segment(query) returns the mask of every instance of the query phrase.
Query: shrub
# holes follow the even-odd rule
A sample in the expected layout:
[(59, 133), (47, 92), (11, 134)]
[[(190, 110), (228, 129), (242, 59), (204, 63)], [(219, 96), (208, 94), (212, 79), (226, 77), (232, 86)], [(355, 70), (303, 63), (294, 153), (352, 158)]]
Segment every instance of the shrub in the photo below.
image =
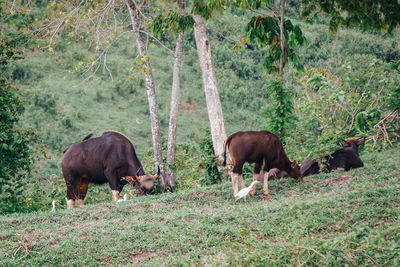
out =
[(266, 128), (272, 132), (275, 133), (284, 141), (286, 135), (294, 118), (293, 113), (293, 109), (292, 100), (291, 96), (289, 92), (284, 86), (282, 80), (272, 79), (269, 83), (267, 87), (267, 91), (270, 95), (270, 104), (265, 107), (262, 111), (262, 115), (264, 115), (268, 122), (267, 126)]
[[(7, 69), (10, 63), (18, 59), (22, 58), (20, 49), (20, 45), (26, 41), (27, 36), (19, 31), (12, 32), (6, 31), (1, 33), (0, 50), (1, 59), (0, 64), (0, 98), (1, 102), (0, 111), (0, 213), (12, 212), (31, 209), (32, 207), (27, 200), (27, 195), (23, 193), (31, 177), (31, 170), (34, 159), (34, 149), (39, 149), (36, 145), (39, 141), (38, 136), (31, 130), (23, 130), (18, 128), (17, 125), (20, 116), (24, 110), (15, 86), (7, 75)], [(13, 28), (16, 18), (9, 21), (5, 19), (0, 22), (10, 27), (6, 30)], [(3, 19), (4, 10), (0, 9), (0, 14)]]
[(390, 97), (390, 92), (396, 88), (396, 73), (389, 69), (389, 65), (372, 56), (358, 56), (344, 64), (333, 73), (327, 69), (310, 69), (299, 80), (304, 86), (304, 90), (298, 98), (296, 113), (298, 120), (295, 134), (298, 143), (294, 144), (294, 139), (290, 141), (294, 145), (300, 145), (302, 156), (317, 155), (331, 151), (338, 147), (338, 143), (347, 137), (352, 136), (366, 137), (374, 142), (367, 142), (367, 147), (383, 146), (390, 145), (394, 140), (393, 136), (395, 125), (394, 121), (388, 123), (385, 128), (381, 126), (381, 120), (392, 112), (388, 107), (387, 103)]
[(200, 149), (202, 152), (201, 162), (200, 160), (201, 165), (205, 171), (205, 176), (200, 179), (200, 183), (207, 185), (215, 184), (222, 181), (222, 173), (218, 170), (217, 163), (217, 158), (215, 155), (214, 151), (210, 132), (207, 129), (207, 137), (203, 138), (203, 139), (200, 144)]

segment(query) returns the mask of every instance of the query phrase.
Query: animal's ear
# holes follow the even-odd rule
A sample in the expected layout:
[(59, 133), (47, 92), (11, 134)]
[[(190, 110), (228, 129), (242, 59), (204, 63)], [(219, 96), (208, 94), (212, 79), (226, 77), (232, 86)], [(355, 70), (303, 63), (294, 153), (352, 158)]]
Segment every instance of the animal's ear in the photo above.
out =
[(129, 176), (125, 176), (125, 180), (131, 184), (135, 183), (134, 182), (134, 181), (133, 177)]

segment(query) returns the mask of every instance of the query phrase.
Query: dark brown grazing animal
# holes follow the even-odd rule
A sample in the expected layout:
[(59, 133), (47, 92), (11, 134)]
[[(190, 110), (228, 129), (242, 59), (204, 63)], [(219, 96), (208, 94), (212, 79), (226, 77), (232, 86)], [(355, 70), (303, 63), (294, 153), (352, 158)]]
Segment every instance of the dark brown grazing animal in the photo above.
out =
[[(299, 164), (295, 161), (291, 162), (288, 158), (285, 152), (282, 144), (279, 138), (273, 133), (266, 131), (244, 131), (235, 133), (228, 137), (225, 143), (224, 152), (224, 165), (226, 165), (226, 147), (228, 147), (233, 163), (233, 169), (231, 177), (234, 195), (238, 192), (238, 182), (241, 189), (245, 187), (242, 178), (242, 169), (245, 162), (254, 163), (253, 174), (253, 181), (255, 181), (260, 174), (260, 171), (263, 166), (263, 182), (263, 189), (264, 195), (268, 195), (268, 173), (271, 168), (277, 168), (281, 170), (285, 170), (290, 176), (297, 179), (301, 179)], [(255, 187), (253, 187), (251, 191), (251, 195), (254, 195)]]
[(62, 161), (62, 169), (67, 187), (67, 206), (69, 209), (74, 207), (74, 203), (78, 207), (83, 206), (89, 183), (100, 184), (109, 183), (112, 193), (112, 201), (117, 201), (120, 193), (125, 185), (129, 183), (137, 188), (141, 194), (145, 194), (153, 189), (154, 185), (154, 180), (158, 178), (160, 174), (159, 167), (157, 175), (146, 175), (139, 160), (136, 155), (134, 148), (132, 144), (127, 137), (120, 133), (111, 131), (106, 131), (100, 137), (92, 138), (90, 134), (80, 142), (74, 143), (64, 151), (64, 155)]

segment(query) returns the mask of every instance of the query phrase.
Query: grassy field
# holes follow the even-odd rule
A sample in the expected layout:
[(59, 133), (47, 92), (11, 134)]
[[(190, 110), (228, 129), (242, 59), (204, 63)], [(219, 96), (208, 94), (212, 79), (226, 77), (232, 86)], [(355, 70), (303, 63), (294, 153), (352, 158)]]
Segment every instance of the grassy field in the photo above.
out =
[(362, 155), (366, 167), (346, 172), (340, 171), (308, 177), (301, 184), (292, 178), (269, 182), (271, 197), (261, 197), (262, 187), (257, 187), (257, 196), (243, 201), (235, 201), (232, 196), (232, 190), (229, 182), (188, 191), (134, 198), (122, 203), (107, 203), (91, 205), (79, 209), (0, 216), (0, 266), (30, 265), (34, 266), (53, 265), (78, 265), (83, 266), (128, 264), (149, 266), (170, 265), (234, 265), (238, 266), (261, 265), (318, 266), (352, 266), (369, 265), (400, 266), (400, 151), (398, 147), (392, 150)]

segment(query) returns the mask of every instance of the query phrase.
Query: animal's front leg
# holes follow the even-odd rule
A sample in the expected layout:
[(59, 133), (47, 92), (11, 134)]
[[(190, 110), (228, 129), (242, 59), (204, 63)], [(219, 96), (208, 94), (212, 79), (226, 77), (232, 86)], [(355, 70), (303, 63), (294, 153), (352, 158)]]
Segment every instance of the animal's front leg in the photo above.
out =
[(67, 209), (73, 209), (74, 208), (75, 200), (66, 198), (67, 205)]
[(67, 194), (66, 198), (67, 206), (68, 209), (73, 209), (75, 205), (76, 201), (78, 197), (78, 185), (76, 177), (72, 176), (66, 176)]
[(113, 168), (108, 168), (105, 170), (105, 174), (109, 183), (109, 185), (112, 191), (112, 201), (115, 202), (119, 199), (120, 188), (119, 181), (120, 180)]
[(78, 198), (75, 202), (76, 202), (77, 207), (81, 207), (84, 206), (84, 199), (87, 193), (89, 182), (89, 180), (84, 178), (81, 178), (79, 183), (78, 188), (79, 193)]
[(112, 190), (112, 201), (115, 202), (119, 199), (119, 193), (121, 193), (117, 190)]

